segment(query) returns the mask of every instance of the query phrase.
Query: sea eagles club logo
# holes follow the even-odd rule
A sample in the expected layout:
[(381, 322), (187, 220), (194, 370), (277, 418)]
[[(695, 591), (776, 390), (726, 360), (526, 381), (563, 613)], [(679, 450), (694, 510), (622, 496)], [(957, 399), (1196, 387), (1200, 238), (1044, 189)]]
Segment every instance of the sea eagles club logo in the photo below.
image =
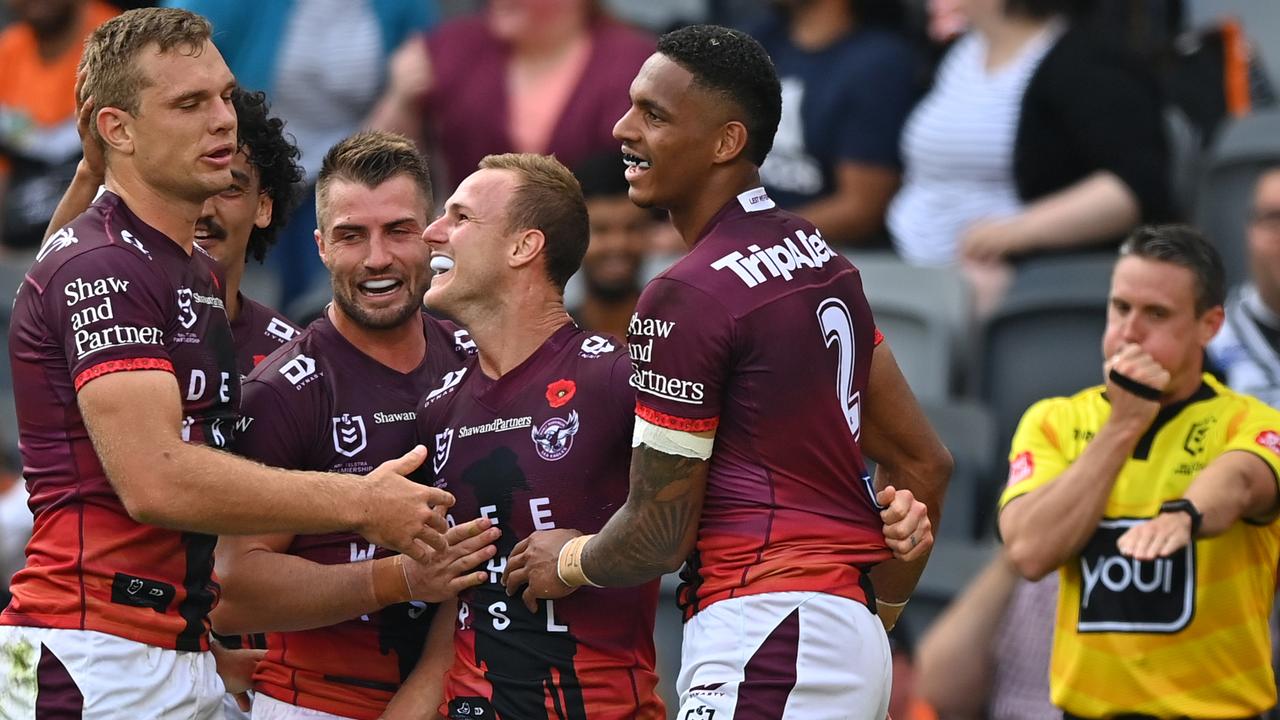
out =
[(579, 419), (577, 411), (572, 411), (567, 418), (554, 417), (549, 419), (540, 426), (531, 430), (532, 439), (539, 456), (548, 461), (558, 461), (568, 454), (572, 446), (573, 438), (579, 430)]
[(433, 467), (437, 475), (441, 472), (448, 460), (454, 433), (453, 428), (448, 428), (442, 432), (435, 434), (435, 441), (436, 444), (433, 459)]
[(335, 450), (344, 456), (353, 457), (364, 449), (367, 444), (365, 425), (361, 415), (344, 414), (333, 418), (333, 437)]

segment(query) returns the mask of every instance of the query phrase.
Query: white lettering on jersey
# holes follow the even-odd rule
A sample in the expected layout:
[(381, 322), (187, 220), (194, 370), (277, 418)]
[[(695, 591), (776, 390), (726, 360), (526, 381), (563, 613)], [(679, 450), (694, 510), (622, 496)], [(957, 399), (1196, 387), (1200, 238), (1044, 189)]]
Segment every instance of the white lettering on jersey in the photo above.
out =
[(655, 337), (668, 338), (677, 323), (653, 318), (640, 318), (638, 313), (632, 316), (628, 326), (628, 335), (635, 337)]
[(146, 248), (133, 234), (126, 230), (122, 230), (120, 234), (122, 241), (134, 247), (146, 256), (149, 261), (153, 259), (150, 253)]
[(554, 521), (550, 520), (552, 513), (550, 509), (546, 507), (551, 503), (549, 497), (540, 497), (538, 498), (533, 498), (528, 501), (530, 513), (533, 523), (534, 529), (539, 531), (555, 529), (556, 525)]
[(242, 433), (247, 432), (254, 419), (252, 416), (240, 416), (235, 423), (234, 428), (237, 433)]
[(416, 420), (416, 413), (412, 412), (404, 412), (390, 413), (378, 412), (373, 415), (376, 424), (382, 424)]
[(278, 318), (272, 317), (264, 333), (273, 337), (283, 343), (289, 341), (297, 334), (297, 330), (285, 322)]
[(355, 542), (349, 542), (350, 552), (350, 563), (367, 561), (373, 559), (377, 548), (376, 544), (370, 544), (365, 548), (360, 548), (359, 543)]
[(671, 378), (654, 371), (648, 370), (634, 369), (630, 381), (630, 385), (639, 391), (672, 401), (695, 405), (701, 404), (705, 397), (705, 387), (704, 383)]
[(477, 347), (475, 343), (470, 337), (469, 333), (464, 329), (460, 329), (454, 332), (455, 348), (460, 352), (467, 354), (473, 354), (477, 351)]
[(808, 235), (798, 229), (795, 234), (799, 245), (791, 237), (784, 237), (781, 242), (763, 249), (758, 245), (749, 245), (747, 255), (735, 250), (714, 261), (710, 267), (716, 270), (729, 269), (750, 288), (754, 287), (770, 279), (781, 277), (785, 283), (793, 279), (793, 272), (803, 268), (821, 268), (836, 255), (821, 237), (819, 231)]
[(458, 436), (463, 437), (494, 432), (503, 432), (516, 429), (530, 428), (532, 424), (532, 416), (524, 416), (517, 418), (501, 418), (481, 425), (463, 426), (458, 429)]
[(615, 347), (611, 341), (607, 337), (599, 335), (595, 335), (585, 339), (581, 346), (580, 355), (585, 358), (594, 358), (613, 351)]
[(315, 376), (316, 364), (314, 360), (303, 354), (300, 354), (279, 368), (279, 373), (297, 387), (301, 387), (302, 382)]
[(79, 330), (74, 333), (73, 340), (77, 359), (81, 359), (99, 351), (131, 345), (163, 345), (163, 332), (157, 328), (115, 325), (97, 330)]
[(431, 391), (426, 397), (424, 401), (424, 405), (428, 405), (456, 388), (461, 382), (466, 373), (466, 368), (462, 368), (448, 373), (443, 377), (441, 386)]
[(85, 300), (112, 294), (127, 292), (130, 281), (111, 276), (87, 282), (81, 278), (77, 278), (64, 286), (64, 293), (68, 299), (66, 305), (71, 307)]

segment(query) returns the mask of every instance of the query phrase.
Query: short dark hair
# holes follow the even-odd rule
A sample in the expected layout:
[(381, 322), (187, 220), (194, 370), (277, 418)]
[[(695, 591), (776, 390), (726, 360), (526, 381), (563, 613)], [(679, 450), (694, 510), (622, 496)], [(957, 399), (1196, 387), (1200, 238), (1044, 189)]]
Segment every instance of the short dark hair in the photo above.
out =
[(743, 120), (747, 130), (747, 145), (743, 153), (757, 166), (762, 165), (772, 146), (781, 116), (781, 85), (772, 61), (761, 44), (745, 33), (716, 25), (694, 25), (675, 30), (664, 35), (658, 41), (657, 52), (669, 58), (693, 75), (695, 84), (722, 95), (735, 104), (744, 115)]
[(540, 230), (545, 238), (546, 271), (552, 282), (562, 291), (569, 279), (580, 267), (588, 245), (590, 233), (586, 206), (581, 187), (572, 172), (552, 156), (510, 153), (486, 156), (479, 164), (479, 168), (512, 171), (518, 178), (516, 189), (507, 200), (506, 211), (508, 230), (512, 232), (528, 229)]
[(433, 201), (429, 170), (426, 158), (420, 153), (414, 143), (403, 135), (384, 131), (366, 130), (350, 136), (332, 146), (323, 159), (317, 179), (316, 192), (317, 223), (323, 232), (327, 222), (328, 186), (335, 180), (355, 182), (370, 188), (377, 187), (398, 175), (407, 175), (416, 185), (427, 206), (427, 215), (431, 214), (431, 205)]
[(1201, 231), (1189, 225), (1181, 224), (1141, 226), (1133, 231), (1122, 244), (1119, 251), (1120, 257), (1132, 256), (1174, 264), (1190, 270), (1195, 278), (1195, 309), (1197, 316), (1214, 307), (1224, 305), (1226, 293), (1225, 272), (1223, 262), (1217, 250)]
[(284, 120), (269, 115), (269, 105), (264, 92), (252, 92), (239, 88), (233, 92), (232, 101), (237, 114), (239, 144), (247, 152), (250, 163), (257, 172), (260, 192), (265, 192), (272, 199), (272, 215), (267, 227), (253, 227), (247, 244), (246, 261), (250, 258), (262, 263), (269, 248), (277, 239), (278, 232), (294, 209), (299, 198), (299, 185), (304, 177), (304, 171), (297, 162), (300, 152), (292, 139), (284, 133)]

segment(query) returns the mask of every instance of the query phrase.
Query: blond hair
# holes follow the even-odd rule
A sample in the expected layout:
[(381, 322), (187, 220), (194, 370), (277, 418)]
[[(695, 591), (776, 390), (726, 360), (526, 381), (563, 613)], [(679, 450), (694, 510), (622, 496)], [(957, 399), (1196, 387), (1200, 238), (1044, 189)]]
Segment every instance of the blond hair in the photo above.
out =
[(507, 230), (511, 232), (532, 229), (540, 230), (545, 238), (546, 270), (553, 283), (562, 290), (569, 279), (579, 269), (589, 241), (589, 226), (586, 206), (580, 184), (572, 172), (553, 156), (510, 153), (485, 156), (479, 164), (480, 169), (504, 170), (515, 173), (518, 178), (516, 189), (506, 203)]
[[(137, 58), (144, 49), (154, 44), (162, 54), (174, 50), (192, 57), (200, 56), (211, 37), (212, 28), (208, 20), (189, 11), (169, 8), (141, 8), (127, 11), (99, 26), (86, 41), (77, 71), (80, 78), (78, 103), (92, 97), (96, 108), (113, 107), (137, 116), (141, 91), (153, 82), (138, 66)], [(101, 140), (96, 123), (91, 123), (91, 132)]]

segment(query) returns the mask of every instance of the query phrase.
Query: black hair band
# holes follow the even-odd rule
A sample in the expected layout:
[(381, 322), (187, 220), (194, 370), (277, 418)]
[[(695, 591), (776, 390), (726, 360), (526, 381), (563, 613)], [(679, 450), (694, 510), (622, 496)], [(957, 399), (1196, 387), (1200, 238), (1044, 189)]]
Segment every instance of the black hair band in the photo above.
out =
[(1137, 381), (1127, 376), (1122, 374), (1113, 368), (1109, 372), (1109, 379), (1119, 387), (1136, 396), (1142, 399), (1155, 402), (1161, 400), (1162, 392), (1158, 389)]

